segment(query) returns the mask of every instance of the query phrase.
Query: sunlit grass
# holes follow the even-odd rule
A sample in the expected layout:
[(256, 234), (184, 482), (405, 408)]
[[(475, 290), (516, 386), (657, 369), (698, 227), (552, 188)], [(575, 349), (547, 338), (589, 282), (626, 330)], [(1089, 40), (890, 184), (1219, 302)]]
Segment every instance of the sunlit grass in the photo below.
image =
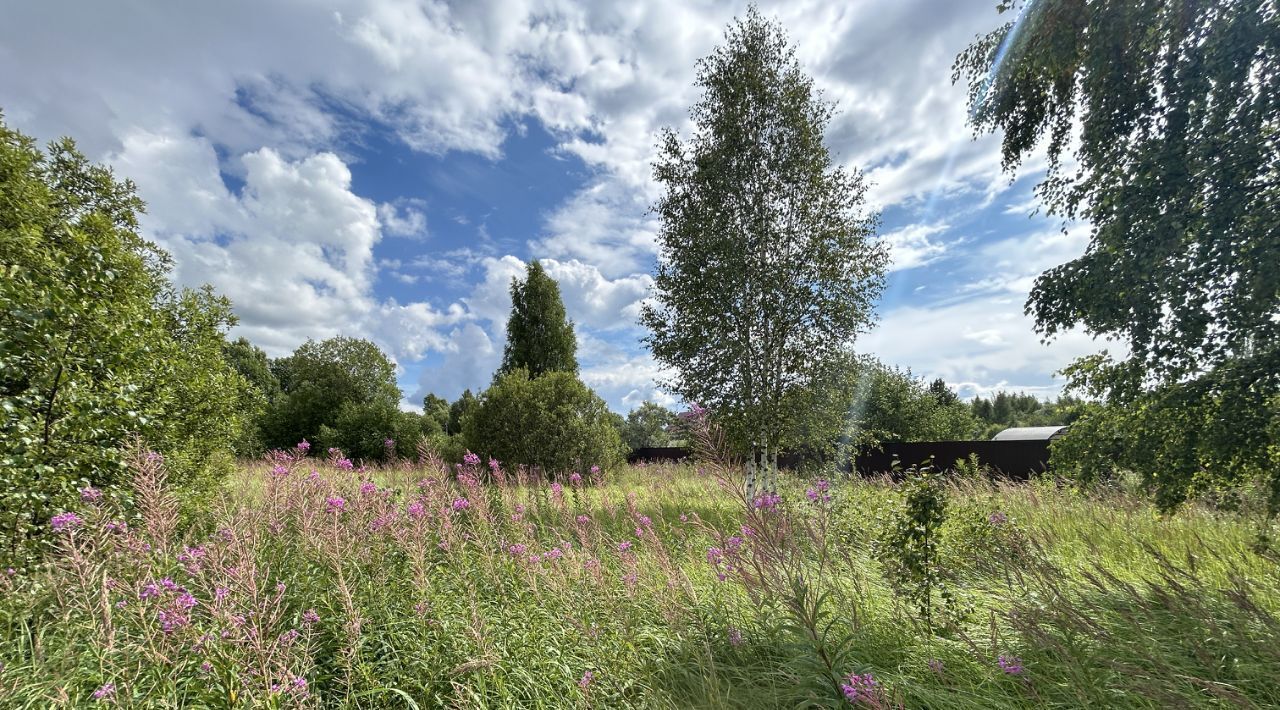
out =
[[(871, 550), (899, 496), (889, 480), (835, 481), (830, 505), (814, 504), (805, 494), (808, 482), (784, 476), (778, 510), (749, 510), (715, 467), (657, 465), (605, 472), (602, 480), (552, 483), (476, 466), (455, 481), (450, 467), (408, 464), (361, 472), (306, 459), (247, 464), (185, 518), (193, 522), (173, 540), (156, 538), (169, 511), (144, 463), (135, 498), (147, 502), (126, 533), (104, 529), (119, 512), (86, 503), (83, 526), (61, 538), (59, 555), (48, 569), (8, 575), (0, 585), (0, 689), (7, 708), (88, 705), (110, 683), (103, 701), (125, 706), (488, 707), (782, 707), (844, 703), (837, 675), (872, 674), (878, 690), (859, 702), (868, 707), (1165, 707), (1181, 705), (1267, 705), (1279, 702), (1280, 578), (1275, 561), (1253, 552), (1254, 522), (1194, 506), (1166, 517), (1126, 492), (1085, 496), (1046, 481), (1020, 485), (965, 481), (952, 484), (942, 550), (957, 603), (930, 634), (884, 581)], [(808, 639), (796, 609), (819, 609), (829, 634), (823, 647)], [(711, 565), (707, 548), (741, 544), (733, 559), (764, 577)], [(166, 577), (196, 600), (188, 612), (177, 608), (178, 592), (147, 592)], [(826, 599), (814, 607), (797, 602), (789, 574)], [(998, 657), (1019, 660), (1020, 673), (1005, 673)], [(840, 660), (826, 671), (818, 657), (829, 652)]]

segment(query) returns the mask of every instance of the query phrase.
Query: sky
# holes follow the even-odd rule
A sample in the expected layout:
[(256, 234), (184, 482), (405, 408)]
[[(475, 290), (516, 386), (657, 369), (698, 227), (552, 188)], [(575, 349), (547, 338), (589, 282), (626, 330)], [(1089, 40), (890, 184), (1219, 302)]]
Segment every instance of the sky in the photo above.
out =
[[(650, 175), (657, 132), (668, 125), (689, 136), (696, 62), (722, 40), (726, 25), (748, 7), (737, 1), (409, 0), (267, 0), (207, 3), (8, 1), (0, 28), (0, 108), (8, 124), (43, 141), (71, 135), (87, 155), (134, 181), (148, 208), (142, 232), (173, 254), (178, 284), (212, 284), (233, 301), (240, 324), (232, 331), (279, 357), (306, 341), (340, 335), (370, 338), (395, 360), (405, 408), (416, 408), (429, 391), (453, 400), (465, 388), (484, 389), (502, 356), (511, 279), (537, 258), (557, 281), (577, 331), (582, 379), (622, 413), (648, 399), (675, 406), (678, 401), (656, 384), (663, 374), (644, 348), (637, 318), (657, 264), (656, 219), (649, 210), (661, 191)], [(1083, 253), (1089, 230), (1038, 214), (1032, 190), (1044, 167), (1034, 158), (1015, 176), (1001, 170), (998, 136), (975, 137), (966, 120), (965, 87), (951, 84), (951, 63), (971, 40), (1004, 22), (993, 0), (790, 1), (758, 3), (762, 13), (785, 26), (803, 68), (838, 109), (825, 140), (839, 164), (865, 171), (893, 261), (874, 330), (858, 338), (854, 348), (927, 378), (942, 377), (965, 398), (1003, 389), (1053, 396), (1063, 384), (1057, 370), (1102, 346), (1077, 330), (1043, 343), (1022, 308), (1036, 274)]]

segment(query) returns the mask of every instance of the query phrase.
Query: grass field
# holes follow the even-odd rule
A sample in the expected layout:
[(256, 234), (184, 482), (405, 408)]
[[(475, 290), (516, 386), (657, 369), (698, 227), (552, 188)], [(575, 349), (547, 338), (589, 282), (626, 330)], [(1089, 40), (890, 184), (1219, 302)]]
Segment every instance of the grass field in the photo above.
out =
[(244, 467), (195, 511), (181, 506), (166, 492), (162, 461), (141, 457), (135, 463), (134, 517), (124, 521), (115, 504), (88, 491), (84, 508), (61, 520), (54, 562), (48, 569), (9, 573), (0, 582), (0, 706), (35, 708), (108, 704), (129, 707), (713, 707), (1107, 707), (1270, 706), (1280, 704), (1280, 567), (1251, 549), (1257, 530), (1248, 520), (1193, 506), (1167, 518), (1120, 490), (1086, 497), (1043, 480), (1016, 486), (963, 480), (947, 484), (947, 516), (937, 536), (930, 620), (881, 573), (901, 494), (889, 481), (806, 481), (783, 477), (779, 501), (743, 501), (731, 474), (712, 467), (654, 465), (533, 484), (514, 472), (476, 464), (460, 470), (414, 462), (369, 472), (296, 456)]

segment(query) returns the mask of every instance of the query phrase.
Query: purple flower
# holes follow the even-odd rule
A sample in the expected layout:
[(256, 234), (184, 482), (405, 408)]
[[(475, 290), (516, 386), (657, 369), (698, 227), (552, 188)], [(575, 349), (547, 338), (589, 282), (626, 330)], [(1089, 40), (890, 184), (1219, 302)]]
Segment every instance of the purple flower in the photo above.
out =
[(335, 496), (327, 498), (328, 507), (335, 512), (340, 512), (345, 508), (346, 502), (344, 498), (338, 496)]
[(735, 647), (740, 646), (743, 642), (743, 636), (741, 630), (735, 627), (730, 627), (727, 632), (728, 639), (731, 645)]
[(93, 692), (93, 697), (98, 700), (107, 700), (114, 697), (116, 689), (113, 683), (107, 682)]
[(707, 561), (711, 564), (717, 566), (723, 562), (723, 554), (721, 549), (717, 547), (709, 547), (707, 553)]
[(1007, 522), (1007, 518), (1006, 514), (1000, 511), (991, 513), (988, 519), (990, 525), (995, 526), (1001, 526)]
[(869, 705), (878, 705), (877, 697), (880, 685), (870, 673), (859, 675), (855, 673), (850, 673), (841, 686), (841, 690), (848, 701), (854, 705), (864, 704)]
[(620, 553), (624, 553), (632, 549), (632, 543), (629, 541), (623, 541), (617, 544), (617, 548)]
[(362, 483), (359, 490), (362, 495), (371, 495), (377, 492), (377, 486), (372, 482), (365, 481), (367, 482)]
[(491, 457), (488, 463), (491, 470), (495, 472), (500, 469), (500, 462), (494, 458)]
[(422, 518), (425, 514), (425, 506), (420, 502), (415, 501), (408, 506), (407, 511), (410, 517), (416, 520)]
[(310, 626), (320, 622), (320, 617), (314, 608), (309, 608), (303, 612), (302, 617), (303, 626)]
[(91, 485), (90, 485), (80, 489), (80, 496), (82, 501), (91, 503), (100, 500), (103, 494), (101, 490), (95, 488)]
[(588, 689), (594, 677), (593, 671), (587, 670), (578, 682), (578, 686), (584, 691)]
[(941, 674), (944, 669), (944, 665), (942, 661), (938, 659), (931, 659), (926, 663), (929, 669), (936, 674)]
[(523, 544), (513, 544), (508, 547), (508, 552), (513, 556), (518, 557), (524, 555), (527, 549), (527, 546)]
[(299, 692), (306, 692), (308, 685), (306, 679), (300, 676), (295, 676), (292, 681), (291, 684), (293, 690)]
[(580, 473), (575, 472), (570, 474), (569, 479), (570, 483), (574, 485), (582, 484), (582, 477)]
[(227, 587), (215, 587), (215, 601), (222, 601), (229, 595), (230, 591)]
[(348, 458), (340, 458), (334, 464), (339, 468), (345, 470), (354, 470), (354, 465), (352, 461)]
[(741, 547), (743, 543), (743, 537), (733, 536), (726, 540), (726, 548), (731, 551), (735, 551)]
[(775, 493), (765, 493), (755, 499), (753, 504), (755, 508), (768, 511), (774, 510), (781, 501), (781, 497)]
[(311, 443), (304, 439), (296, 445), (297, 449), (305, 453), (311, 448)]
[(288, 475), (289, 469), (285, 466), (280, 464), (276, 464), (271, 470), (271, 475), (278, 478)]
[(563, 553), (559, 548), (553, 548), (548, 551), (543, 553), (543, 559), (544, 561), (549, 559), (554, 560), (558, 560), (562, 557)]
[(395, 445), (395, 441), (391, 438), (384, 439), (384, 447), (387, 449), (394, 449)]
[(588, 515), (584, 514), (579, 514), (576, 518), (577, 523), (585, 525), (585, 524), (589, 523), (591, 519)]
[(52, 517), (51, 524), (54, 531), (71, 531), (83, 524), (83, 520), (78, 515), (73, 512), (65, 512)]
[(480, 464), (480, 457), (468, 450), (463, 458), (463, 463), (468, 466), (476, 466)]
[(600, 473), (601, 468), (597, 465), (594, 465), (589, 468), (591, 474), (596, 474)]
[(179, 596), (176, 601), (179, 606), (186, 609), (190, 609), (196, 606), (198, 602), (190, 593), (184, 591)]
[(462, 511), (467, 509), (472, 505), (467, 498), (457, 498), (452, 502), (451, 506), (454, 511)]
[(1021, 675), (1025, 669), (1020, 658), (1012, 656), (999, 655), (997, 663), (1001, 670), (1008, 675)]

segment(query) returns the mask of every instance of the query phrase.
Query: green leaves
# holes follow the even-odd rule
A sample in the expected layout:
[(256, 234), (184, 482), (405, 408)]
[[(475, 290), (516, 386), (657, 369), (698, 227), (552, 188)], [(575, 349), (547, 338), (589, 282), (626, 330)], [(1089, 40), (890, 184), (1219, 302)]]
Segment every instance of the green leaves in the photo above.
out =
[[(1026, 307), (1046, 337), (1076, 327), (1126, 343), (1128, 359), (1073, 381), (1124, 408), (1132, 422), (1149, 421), (1143, 410), (1160, 411), (1160, 426), (1137, 425), (1158, 439), (1169, 453), (1160, 464), (1126, 444), (1115, 452), (1154, 483), (1169, 505), (1184, 500), (1195, 477), (1229, 481), (1235, 453), (1212, 448), (1246, 444), (1246, 437), (1225, 436), (1215, 421), (1276, 420), (1274, 401), (1280, 385), (1280, 151), (1280, 16), (1269, 0), (1087, 2), (1083, 0), (1041, 0), (1019, 4), (1018, 19), (976, 42), (957, 58), (954, 77), (968, 79), (972, 122), (978, 131), (1001, 130), (1006, 169), (1013, 169), (1047, 138), (1049, 172), (1037, 191), (1051, 213), (1089, 225), (1091, 237), (1086, 253), (1039, 276)], [(1265, 471), (1258, 456), (1245, 454), (1255, 472)], [(1067, 462), (1079, 470), (1088, 457)], [(1265, 449), (1275, 441), (1253, 441)]]
[(498, 375), (508, 374), (523, 367), (534, 378), (548, 372), (579, 372), (576, 357), (576, 341), (572, 324), (568, 321), (557, 283), (547, 275), (538, 261), (534, 260), (528, 264), (526, 278), (522, 281), (513, 279), (511, 286), (512, 311), (507, 323), (507, 341)]
[(660, 257), (652, 302), (645, 305), (640, 321), (650, 330), (646, 340), (656, 360), (673, 373), (665, 385), (685, 399), (711, 408), (739, 451), (796, 445), (797, 421), (810, 413), (800, 395), (814, 386), (831, 363), (847, 355), (855, 336), (869, 328), (888, 258), (885, 248), (871, 240), (878, 219), (864, 211), (866, 184), (861, 174), (836, 167), (822, 140), (834, 108), (819, 99), (781, 29), (752, 10), (728, 29), (725, 43), (699, 62), (697, 84), (703, 95), (691, 110), (695, 134), (685, 143), (670, 129), (661, 136), (653, 175), (666, 189), (654, 208), (663, 221), (659, 234)]

